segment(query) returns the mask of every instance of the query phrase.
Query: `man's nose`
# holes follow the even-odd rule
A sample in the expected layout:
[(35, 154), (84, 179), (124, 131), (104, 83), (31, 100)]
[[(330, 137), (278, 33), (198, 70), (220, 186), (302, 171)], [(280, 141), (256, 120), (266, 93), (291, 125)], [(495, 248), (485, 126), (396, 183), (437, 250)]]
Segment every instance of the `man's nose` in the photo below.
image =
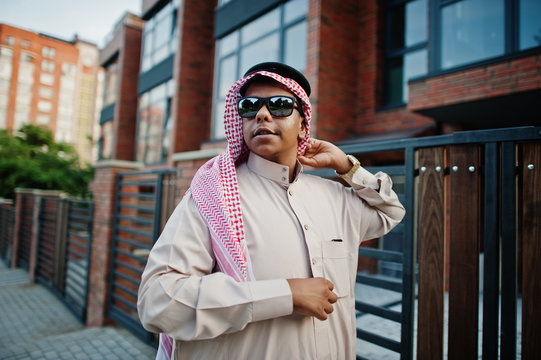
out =
[(258, 122), (261, 121), (272, 121), (272, 116), (269, 111), (265, 103), (263, 105), (259, 110), (256, 115), (256, 119)]

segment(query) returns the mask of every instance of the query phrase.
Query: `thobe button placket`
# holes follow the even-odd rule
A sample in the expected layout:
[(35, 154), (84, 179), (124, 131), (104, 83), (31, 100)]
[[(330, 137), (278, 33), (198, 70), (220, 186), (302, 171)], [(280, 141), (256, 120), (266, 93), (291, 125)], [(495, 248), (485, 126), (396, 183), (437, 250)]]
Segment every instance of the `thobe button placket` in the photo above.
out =
[(305, 230), (309, 230), (309, 226), (306, 224), (305, 223), (304, 228)]

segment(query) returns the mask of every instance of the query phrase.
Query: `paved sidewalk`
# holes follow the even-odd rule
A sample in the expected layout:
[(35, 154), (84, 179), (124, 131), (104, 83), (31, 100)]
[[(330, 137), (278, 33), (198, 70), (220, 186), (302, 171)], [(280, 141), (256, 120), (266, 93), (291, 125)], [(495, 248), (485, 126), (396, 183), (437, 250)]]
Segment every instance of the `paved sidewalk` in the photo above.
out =
[(0, 335), (0, 360), (29, 359), (154, 359), (156, 351), (153, 347), (143, 342), (126, 330), (120, 327), (109, 326), (86, 328), (60, 300), (41, 284), (28, 283), (28, 275), (26, 271), (21, 269), (9, 269), (0, 259)]

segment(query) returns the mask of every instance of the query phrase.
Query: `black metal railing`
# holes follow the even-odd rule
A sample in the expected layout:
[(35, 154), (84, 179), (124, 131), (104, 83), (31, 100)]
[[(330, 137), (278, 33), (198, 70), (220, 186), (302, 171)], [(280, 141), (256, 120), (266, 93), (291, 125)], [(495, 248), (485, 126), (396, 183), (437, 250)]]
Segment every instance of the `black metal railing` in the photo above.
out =
[(112, 255), (108, 313), (111, 318), (140, 337), (149, 341), (153, 341), (153, 335), (144, 330), (139, 321), (136, 304), (137, 300), (137, 293), (142, 272), (146, 264), (148, 254), (162, 229), (162, 213), (166, 218), (171, 210), (164, 208), (163, 194), (165, 188), (170, 187), (176, 171), (170, 169), (146, 172), (127, 172), (117, 174), (113, 228)]
[(15, 209), (13, 205), (2, 205), (0, 208), (0, 257), (4, 260), (6, 264), (10, 264), (11, 260), (11, 254), (13, 242), (13, 232), (15, 216)]
[(32, 237), (33, 223), (33, 217), (34, 197), (28, 193), (21, 196), (21, 208), (19, 234), (19, 240), (17, 250), (17, 265), (27, 270), (29, 269), (30, 249)]
[(93, 203), (91, 200), (75, 199), (64, 199), (64, 205), (67, 211), (67, 215), (65, 219), (66, 224), (65, 243), (63, 251), (63, 271), (61, 275), (62, 279), (60, 286), (62, 296), (64, 301), (83, 323), (86, 318), (90, 269), (90, 258), (92, 238), (93, 214)]
[(56, 281), (55, 277), (58, 272), (58, 256), (57, 252), (59, 247), (58, 229), (59, 221), (58, 217), (60, 214), (58, 210), (59, 198), (52, 198), (44, 197), (40, 199), (39, 225), (36, 266), (35, 271), (36, 280), (50, 289), (56, 291)]

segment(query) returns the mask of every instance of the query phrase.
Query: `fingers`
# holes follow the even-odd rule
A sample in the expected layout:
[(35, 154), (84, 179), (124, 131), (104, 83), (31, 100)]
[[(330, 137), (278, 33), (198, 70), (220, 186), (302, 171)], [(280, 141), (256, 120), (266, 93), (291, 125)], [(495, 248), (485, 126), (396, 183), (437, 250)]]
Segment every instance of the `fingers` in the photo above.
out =
[(334, 289), (334, 285), (331, 281), (327, 280), (326, 279), (327, 285), (329, 290), (332, 291)]
[(333, 283), (326, 279), (322, 278), (311, 278), (307, 279), (289, 279), (287, 280), (292, 291), (293, 299), (293, 311), (304, 315), (313, 316), (321, 320), (326, 320), (329, 314), (333, 312), (334, 309), (332, 304), (337, 303), (337, 295), (332, 291), (334, 287)]
[(334, 304), (332, 303), (336, 303), (338, 299), (337, 295), (333, 292), (331, 292), (331, 294), (328, 300), (329, 300), (329, 303)]

